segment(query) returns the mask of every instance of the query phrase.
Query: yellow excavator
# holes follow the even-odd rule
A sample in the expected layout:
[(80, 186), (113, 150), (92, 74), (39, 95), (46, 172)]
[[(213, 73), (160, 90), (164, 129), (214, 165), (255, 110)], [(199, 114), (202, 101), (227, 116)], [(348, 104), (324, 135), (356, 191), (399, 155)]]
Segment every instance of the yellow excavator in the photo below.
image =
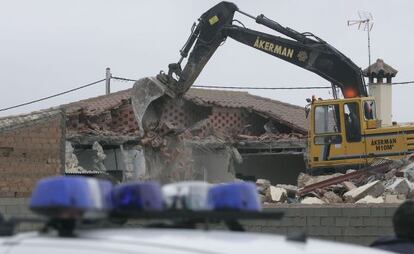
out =
[[(365, 82), (361, 69), (347, 57), (325, 41), (311, 33), (300, 33), (290, 28), (282, 26), (278, 23), (266, 17), (262, 14), (256, 17), (240, 10), (233, 2), (221, 2), (203, 14), (193, 26), (191, 34), (180, 52), (181, 57), (177, 63), (173, 63), (168, 66), (168, 73), (162, 72), (148, 82), (141, 82), (137, 90), (137, 100), (133, 102), (139, 126), (144, 130), (153, 129), (159, 122), (159, 109), (157, 105), (165, 95), (178, 99), (190, 88), (210, 58), (225, 39), (229, 37), (244, 44), (317, 74), (332, 83), (333, 99), (324, 100), (318, 99), (308, 99), (309, 104), (306, 108), (309, 120), (308, 145), (306, 155), (307, 168), (312, 169), (331, 169), (356, 168), (368, 165), (378, 158), (386, 158), (397, 159), (414, 152), (414, 126), (401, 126), (381, 127), (381, 122), (376, 117), (374, 98), (368, 96)], [(236, 12), (253, 19), (258, 23), (286, 36), (286, 38), (249, 29), (234, 18)], [(181, 67), (183, 60), (188, 57), (185, 67)], [(338, 98), (339, 90), (344, 98)]]

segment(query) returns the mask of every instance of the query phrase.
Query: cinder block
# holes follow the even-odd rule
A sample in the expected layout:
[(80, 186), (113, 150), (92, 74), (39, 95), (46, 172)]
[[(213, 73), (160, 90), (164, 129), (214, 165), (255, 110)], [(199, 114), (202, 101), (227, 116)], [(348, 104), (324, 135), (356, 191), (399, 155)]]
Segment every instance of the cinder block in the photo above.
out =
[(379, 217), (378, 220), (378, 226), (385, 227), (392, 227), (393, 225), (392, 221), (392, 217), (390, 216), (388, 217)]
[(6, 213), (4, 213), (8, 216), (17, 216), (21, 214), (21, 210), (22, 211), (20, 206), (12, 205), (7, 205), (6, 208)]
[[(288, 227), (270, 227), (272, 228), (269, 227), (269, 228), (265, 230), (268, 230), (267, 234), (268, 233), (272, 233), (277, 234), (284, 235), (288, 234)], [(260, 231), (263, 232), (265, 231)]]
[(363, 225), (363, 221), (362, 217), (353, 217), (349, 219), (349, 222), (350, 226), (363, 226), (364, 224)]
[(289, 217), (284, 217), (281, 221), (281, 226), (294, 226), (294, 222), (293, 218)]
[(315, 209), (314, 213), (315, 212), (314, 216), (329, 216), (329, 208), (313, 208)]
[(250, 226), (261, 226), (264, 224), (262, 223), (267, 221), (259, 220), (245, 220), (247, 221), (243, 221), (243, 225)]
[(291, 207), (293, 208), (283, 209), (277, 210), (283, 212), (284, 212), (286, 216), (296, 217), (297, 216), (305, 216), (307, 215), (306, 212), (307, 209), (299, 208), (295, 207)]
[(328, 214), (326, 209), (324, 208), (317, 208), (311, 207), (313, 208), (302, 208), (303, 210), (302, 212), (307, 216), (309, 217), (314, 216), (319, 217), (323, 216), (327, 216)]
[(312, 236), (323, 236), (338, 235), (342, 235), (341, 228), (337, 227), (319, 226), (311, 226), (307, 228), (307, 232)]
[(382, 207), (372, 207), (371, 210), (371, 216), (379, 216), (377, 217), (385, 216), (386, 214), (386, 209)]
[(386, 227), (382, 226), (378, 226), (376, 229), (377, 234), (374, 236), (393, 236), (394, 234), (394, 230), (392, 226), (387, 226), (389, 227), (385, 226)]
[(348, 208), (343, 208), (342, 212), (343, 216), (347, 216), (351, 217), (358, 216), (370, 216), (371, 214), (371, 212), (369, 207), (346, 207)]
[(317, 226), (321, 225), (321, 218), (319, 217), (307, 217), (306, 222), (307, 226)]
[(366, 226), (378, 226), (378, 223), (379, 221), (377, 217), (363, 217), (363, 225)]
[(294, 217), (293, 220), (293, 224), (296, 226), (300, 226), (305, 227), (307, 223), (307, 221), (306, 217)]
[(308, 230), (305, 229), (305, 227), (288, 227), (287, 230), (287, 234), (289, 235), (293, 234), (302, 233)]
[(345, 237), (348, 236), (358, 236), (360, 235), (360, 231), (355, 227), (344, 227), (342, 231), (342, 232)]
[(335, 226), (335, 218), (333, 217), (322, 217), (321, 220), (321, 225), (324, 226)]
[(262, 227), (260, 226), (246, 226), (244, 227), (246, 231), (251, 232), (262, 232)]
[(369, 226), (365, 227), (359, 228), (359, 233), (360, 235), (369, 236), (388, 236), (393, 235), (393, 231), (392, 228), (388, 227)]
[(283, 218), (282, 220), (269, 220), (265, 221), (265, 224), (272, 227), (277, 227), (282, 226), (282, 222)]
[(331, 217), (342, 216), (342, 214), (343, 208), (329, 207), (330, 208), (326, 208), (325, 207), (327, 216)]
[(386, 216), (393, 216), (397, 207), (387, 207), (386, 209), (385, 207)]
[(342, 227), (346, 227), (350, 225), (350, 218), (348, 217), (336, 217), (335, 220), (335, 225), (338, 226)]

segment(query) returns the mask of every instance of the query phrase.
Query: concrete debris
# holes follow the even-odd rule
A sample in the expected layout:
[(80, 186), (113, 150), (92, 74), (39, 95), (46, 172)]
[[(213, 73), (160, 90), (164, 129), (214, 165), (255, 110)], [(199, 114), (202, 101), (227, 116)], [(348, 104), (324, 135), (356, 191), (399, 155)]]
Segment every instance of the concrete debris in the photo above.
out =
[(79, 162), (75, 154), (74, 155), (74, 150), (71, 144), (71, 143), (66, 141), (66, 147), (65, 152), (66, 150), (65, 159), (66, 169), (73, 168), (77, 167)]
[(355, 202), (368, 195), (375, 197), (375, 198), (383, 194), (385, 189), (384, 186), (381, 181), (377, 180), (376, 181), (366, 184), (350, 191), (346, 192), (343, 196), (346, 202)]
[(386, 193), (388, 194), (384, 194), (384, 203), (400, 203), (404, 202), (406, 198), (404, 197), (406, 196), (403, 196), (395, 194), (390, 194)]
[(79, 162), (76, 155), (74, 153), (74, 148), (73, 148), (71, 143), (66, 141), (65, 158), (65, 172), (82, 172), (86, 170), (79, 166)]
[(271, 185), (270, 181), (265, 179), (257, 179), (256, 182), (257, 189), (259, 194), (266, 195), (266, 193), (270, 187)]
[(301, 202), (301, 204), (324, 204), (326, 203), (322, 200), (316, 197), (305, 197)]
[(348, 191), (352, 190), (357, 188), (355, 184), (354, 183), (349, 181), (346, 181), (342, 183), (343, 185), (347, 190)]
[(357, 171), (354, 169), (348, 169), (347, 171), (346, 169), (346, 174), (347, 174)]
[(298, 177), (297, 186), (282, 184), (271, 185), (269, 181), (265, 179), (258, 179), (256, 183), (259, 192), (263, 197), (264, 202), (277, 203), (325, 204), (344, 203), (400, 203), (407, 199), (414, 199), (414, 157), (393, 161), (389, 161), (385, 164), (368, 169), (354, 170), (347, 170), (345, 174), (337, 173), (326, 175), (313, 176), (302, 172)]
[(265, 179), (257, 179), (256, 182), (257, 185), (261, 186), (261, 185), (265, 186), (270, 187), (271, 184), (269, 180)]
[(329, 175), (312, 176), (302, 173), (301, 172), (298, 178), (298, 187), (300, 188), (316, 183), (329, 179), (335, 177), (341, 176), (344, 175), (340, 173), (336, 173)]
[(288, 197), (292, 198), (296, 197), (298, 189), (298, 187), (293, 185), (279, 184), (277, 184), (276, 187), (282, 188), (286, 190), (287, 192)]
[(93, 164), (94, 170), (101, 171), (106, 171), (106, 168), (104, 164), (104, 159), (105, 161), (106, 156), (102, 147), (99, 143), (95, 141), (92, 146), (92, 150), (96, 151), (93, 157), (94, 165)]
[(386, 190), (393, 194), (400, 194), (407, 195), (410, 191), (410, 185), (406, 178), (394, 178), (393, 182), (390, 185), (386, 186)]
[(333, 192), (334, 191), (329, 191), (325, 193), (324, 194), (322, 198), (323, 201), (327, 203), (343, 203), (343, 201), (341, 197)]
[(384, 198), (381, 196), (380, 196), (376, 198), (370, 195), (369, 195), (365, 196), (365, 197), (361, 199), (356, 202), (358, 204), (366, 204), (371, 203), (371, 204), (375, 203), (376, 204), (380, 203), (384, 203)]
[(311, 181), (312, 177), (312, 176), (309, 175), (304, 173), (300, 173), (298, 177), (297, 184), (298, 187), (301, 188), (306, 187), (304, 186), (308, 185), (307, 183)]
[(281, 203), (286, 201), (287, 199), (287, 191), (284, 189), (279, 187), (271, 186), (270, 187), (270, 193), (271, 201), (276, 202), (277, 202)]
[(391, 169), (390, 171), (384, 174), (384, 178), (385, 180), (389, 180), (393, 178), (395, 175), (397, 171), (397, 169)]
[(403, 174), (403, 175), (408, 181), (413, 182), (414, 182), (414, 163), (411, 163), (407, 165), (400, 170)]
[(267, 132), (259, 136), (255, 136), (240, 134), (236, 137), (240, 140), (258, 141), (262, 142), (266, 142), (282, 140), (289, 139), (289, 140), (296, 139), (304, 139), (305, 135), (298, 133), (271, 133)]

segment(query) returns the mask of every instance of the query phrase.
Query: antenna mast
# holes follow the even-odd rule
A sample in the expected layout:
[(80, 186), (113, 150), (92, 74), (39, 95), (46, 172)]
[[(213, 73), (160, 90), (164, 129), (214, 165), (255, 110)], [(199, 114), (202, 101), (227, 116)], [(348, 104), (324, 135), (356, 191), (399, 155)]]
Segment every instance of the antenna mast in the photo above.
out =
[(371, 13), (369, 12), (362, 11), (358, 11), (359, 20), (348, 20), (347, 23), (348, 26), (357, 25), (358, 25), (358, 30), (360, 30), (367, 31), (368, 45), (368, 55), (369, 65), (367, 66), (371, 66), (371, 57), (370, 34), (371, 29), (372, 31), (373, 25), (373, 17)]

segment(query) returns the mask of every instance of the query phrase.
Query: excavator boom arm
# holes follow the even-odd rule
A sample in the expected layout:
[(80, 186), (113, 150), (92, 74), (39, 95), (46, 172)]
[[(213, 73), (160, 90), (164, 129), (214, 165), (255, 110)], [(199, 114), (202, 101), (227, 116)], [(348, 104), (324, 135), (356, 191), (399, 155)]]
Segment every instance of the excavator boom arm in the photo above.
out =
[[(329, 44), (310, 33), (303, 34), (289, 28), (281, 26), (280, 24), (261, 15), (254, 17), (239, 10), (235, 4), (228, 2), (221, 2), (206, 12), (200, 17), (198, 25), (194, 29), (187, 42), (181, 51), (181, 58), (178, 63), (170, 64), (168, 75), (159, 75), (159, 79), (169, 86), (179, 96), (185, 93), (192, 85), (204, 67), (216, 50), (227, 37), (231, 37), (237, 41), (286, 61), (317, 74), (330, 82), (334, 88), (339, 87), (346, 98), (368, 96), (361, 69), (348, 58)], [(236, 11), (255, 19), (256, 22), (292, 38), (288, 39), (260, 32), (233, 24), (234, 15)], [(188, 54), (191, 48), (192, 49), (185, 66), (181, 71), (181, 62)]]

